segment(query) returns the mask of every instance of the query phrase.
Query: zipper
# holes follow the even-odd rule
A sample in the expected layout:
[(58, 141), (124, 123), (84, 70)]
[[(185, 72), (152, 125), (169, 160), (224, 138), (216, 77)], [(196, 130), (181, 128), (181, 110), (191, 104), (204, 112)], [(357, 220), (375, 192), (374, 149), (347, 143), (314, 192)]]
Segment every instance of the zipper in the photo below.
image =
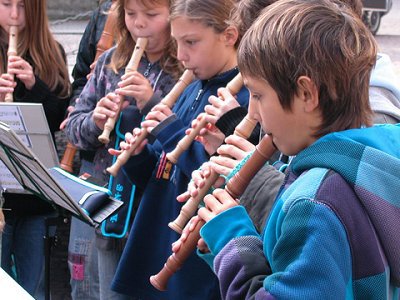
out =
[(151, 69), (153, 65), (152, 63), (148, 63), (147, 67), (143, 74), (146, 78), (148, 77)]
[(200, 97), (202, 94), (204, 90), (202, 87), (198, 92), (198, 93), (191, 107), (191, 111), (192, 110), (196, 107)]

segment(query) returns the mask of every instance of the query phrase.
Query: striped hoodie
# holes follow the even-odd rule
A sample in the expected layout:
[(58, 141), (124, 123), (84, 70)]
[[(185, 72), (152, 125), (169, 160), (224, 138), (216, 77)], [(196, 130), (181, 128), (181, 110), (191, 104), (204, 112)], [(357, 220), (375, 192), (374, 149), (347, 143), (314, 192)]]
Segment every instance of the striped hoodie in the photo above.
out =
[(200, 231), (212, 253), (202, 256), (212, 266), (219, 279), (223, 299), (399, 299), (400, 271), (400, 124), (394, 125), (379, 125), (368, 128), (349, 130), (326, 135), (298, 154), (291, 162), (287, 176), (270, 215), (263, 235), (258, 235), (244, 208), (239, 206), (227, 210), (208, 222)]

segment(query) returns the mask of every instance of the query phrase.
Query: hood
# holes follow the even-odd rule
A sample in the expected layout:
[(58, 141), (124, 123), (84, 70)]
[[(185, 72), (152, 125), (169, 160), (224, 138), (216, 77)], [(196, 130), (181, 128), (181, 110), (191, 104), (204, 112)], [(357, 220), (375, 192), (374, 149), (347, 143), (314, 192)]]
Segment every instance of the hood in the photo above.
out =
[(352, 186), (363, 206), (366, 210), (380, 240), (391, 269), (391, 277), (395, 285), (400, 286), (400, 203), (400, 124), (394, 125), (385, 124), (367, 128), (347, 130), (326, 135), (296, 156), (291, 163), (291, 169), (298, 175), (307, 170), (316, 167), (321, 167), (331, 169), (338, 173)]
[(400, 102), (400, 84), (399, 75), (396, 74), (394, 70), (394, 66), (389, 56), (382, 53), (378, 53), (376, 63), (371, 73), (370, 82), (370, 86), (379, 87), (385, 88), (391, 91), (396, 97)]
[(369, 94), (371, 107), (374, 112), (390, 115), (400, 121), (400, 81), (398, 75), (395, 73), (394, 68), (389, 56), (379, 53), (377, 56), (376, 64), (372, 71), (370, 79), (370, 92)]

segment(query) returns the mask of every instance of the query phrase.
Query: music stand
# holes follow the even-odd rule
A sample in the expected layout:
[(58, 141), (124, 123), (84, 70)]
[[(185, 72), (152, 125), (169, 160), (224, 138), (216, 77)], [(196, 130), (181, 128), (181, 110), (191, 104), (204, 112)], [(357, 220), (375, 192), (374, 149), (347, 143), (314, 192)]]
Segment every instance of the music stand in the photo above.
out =
[[(92, 226), (97, 227), (108, 217), (115, 212), (123, 205), (122, 201), (112, 198), (109, 191), (104, 188), (93, 185), (71, 175), (58, 168), (47, 169), (7, 124), (0, 122), (0, 159), (22, 187), (26, 190), (49, 202), (54, 206), (66, 210), (78, 218)], [(50, 253), (51, 243), (53, 239), (48, 234), (48, 230), (47, 225), (52, 225), (55, 219), (49, 220), (46, 220), (45, 250), (45, 300), (50, 299)], [(88, 212), (80, 206), (90, 199), (93, 199), (92, 203), (98, 199), (102, 199), (101, 205), (89, 216)], [(3, 192), (7, 192), (6, 188), (2, 187), (0, 182), (0, 197)]]
[[(123, 202), (111, 197), (110, 193), (107, 189), (93, 185), (77, 178), (57, 168), (48, 169), (44, 166), (30, 149), (26, 146), (9, 126), (4, 123), (0, 122), (0, 158), (4, 164), (23, 188), (32, 193), (56, 206), (66, 210), (78, 218), (92, 226), (96, 227), (123, 205)], [(100, 208), (91, 216), (81, 206), (84, 202), (82, 198), (88, 199), (87, 196), (78, 197), (70, 191), (78, 190), (81, 191), (85, 189), (90, 192), (90, 196), (100, 193), (109, 195), (108, 201), (104, 202)]]

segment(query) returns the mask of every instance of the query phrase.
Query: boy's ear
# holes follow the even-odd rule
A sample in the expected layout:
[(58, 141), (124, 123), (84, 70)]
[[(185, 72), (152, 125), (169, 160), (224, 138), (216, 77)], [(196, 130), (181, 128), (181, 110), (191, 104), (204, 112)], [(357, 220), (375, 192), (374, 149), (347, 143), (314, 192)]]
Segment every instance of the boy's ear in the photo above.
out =
[(225, 30), (223, 34), (223, 36), (224, 40), (227, 45), (231, 45), (233, 46), (237, 42), (239, 35), (238, 29), (234, 26), (228, 26)]
[(300, 76), (297, 81), (297, 94), (303, 101), (304, 107), (304, 111), (307, 112), (311, 112), (318, 108), (319, 106), (319, 93), (317, 88), (313, 80), (307, 76)]

